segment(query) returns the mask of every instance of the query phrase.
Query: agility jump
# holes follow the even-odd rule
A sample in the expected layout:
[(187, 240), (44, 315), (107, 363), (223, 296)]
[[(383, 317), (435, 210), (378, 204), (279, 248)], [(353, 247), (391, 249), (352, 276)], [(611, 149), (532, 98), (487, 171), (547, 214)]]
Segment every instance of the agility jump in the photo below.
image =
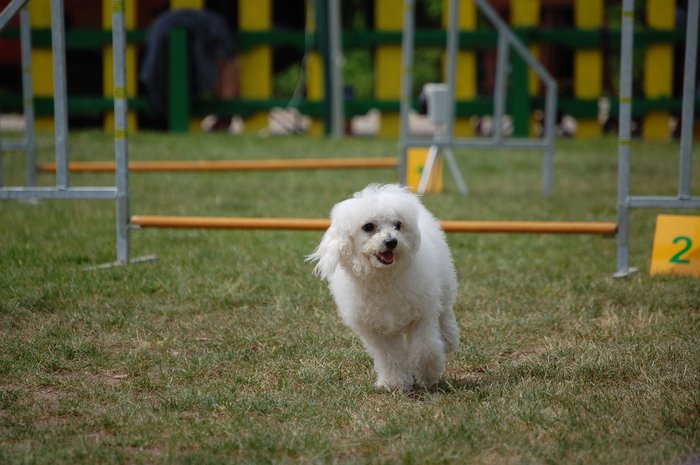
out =
[[(216, 229), (281, 230), (316, 231), (325, 231), (330, 225), (330, 220), (326, 219), (285, 218), (219, 217), (141, 215), (131, 216), (131, 225), (143, 228)], [(440, 222), (442, 229), (448, 233), (506, 233), (539, 234), (583, 234), (607, 236), (615, 236), (617, 229), (616, 223), (600, 222), (567, 222), (545, 221), (476, 221), (446, 220)]]
[[(206, 160), (158, 161), (129, 161), (128, 166), (129, 172), (181, 172), (214, 171), (262, 171), (295, 170), (346, 169), (381, 168), (397, 168), (399, 163), (398, 158), (394, 157), (359, 157), (357, 158), (332, 158), (298, 159), (250, 160)], [(70, 162), (68, 168), (70, 172), (115, 172), (115, 165), (114, 161), (88, 161), (86, 162)], [(37, 171), (47, 173), (52, 173), (56, 171), (56, 163), (38, 164)]]

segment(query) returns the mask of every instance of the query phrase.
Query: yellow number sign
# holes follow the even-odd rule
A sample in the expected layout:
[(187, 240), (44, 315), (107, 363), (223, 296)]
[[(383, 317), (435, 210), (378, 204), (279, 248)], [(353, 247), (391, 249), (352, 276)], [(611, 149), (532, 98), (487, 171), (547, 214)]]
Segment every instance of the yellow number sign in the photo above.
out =
[(680, 215), (658, 215), (657, 220), (652, 252), (652, 258), (650, 270), (650, 274), (670, 273), (696, 276), (700, 277), (700, 217)]

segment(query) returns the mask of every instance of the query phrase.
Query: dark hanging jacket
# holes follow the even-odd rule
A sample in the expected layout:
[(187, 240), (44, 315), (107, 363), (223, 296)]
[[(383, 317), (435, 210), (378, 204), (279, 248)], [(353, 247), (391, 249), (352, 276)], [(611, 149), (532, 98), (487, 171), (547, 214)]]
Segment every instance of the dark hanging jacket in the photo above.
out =
[(146, 49), (140, 72), (140, 79), (144, 84), (153, 107), (160, 114), (166, 114), (168, 106), (168, 36), (171, 29), (175, 27), (185, 28), (188, 32), (189, 50), (183, 50), (182, 53), (188, 53), (190, 84), (190, 91), (199, 97), (212, 94), (216, 91), (217, 77), (217, 61), (233, 57), (235, 53), (233, 37), (228, 26), (220, 15), (206, 10), (179, 10), (165, 13), (157, 18), (148, 30), (146, 40)]

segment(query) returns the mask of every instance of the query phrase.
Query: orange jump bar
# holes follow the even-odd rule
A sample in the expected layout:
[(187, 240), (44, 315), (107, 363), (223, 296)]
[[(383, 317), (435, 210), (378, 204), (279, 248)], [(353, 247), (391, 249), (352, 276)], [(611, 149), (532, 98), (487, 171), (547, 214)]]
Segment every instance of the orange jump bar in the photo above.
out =
[(131, 217), (131, 224), (145, 228), (173, 228), (196, 229), (261, 229), (284, 230), (326, 230), (330, 225), (330, 219), (273, 218), (251, 218), (229, 217), (203, 217), (181, 216), (155, 216), (137, 215)]
[[(173, 172), (196, 171), (244, 171), (277, 170), (345, 169), (352, 168), (396, 168), (399, 160), (395, 157), (380, 158), (376, 157), (358, 158), (291, 159), (259, 160), (224, 160), (202, 161), (129, 161), (129, 172)], [(115, 172), (115, 161), (93, 161), (91, 162), (69, 162), (69, 172)], [(37, 169), (41, 172), (56, 172), (56, 163), (38, 164)]]
[(598, 222), (567, 222), (545, 221), (455, 221), (448, 220), (440, 222), (444, 232), (455, 233), (508, 233), (553, 234), (586, 234), (612, 236), (616, 235), (617, 227), (616, 223)]
[[(275, 230), (313, 230), (322, 231), (328, 228), (331, 220), (325, 219), (279, 218), (204, 217), (178, 216), (154, 216), (138, 215), (131, 218), (131, 224), (145, 228), (183, 228), (206, 229), (252, 229)], [(460, 221), (449, 220), (440, 222), (443, 230), (448, 233), (514, 233), (537, 234), (585, 234), (611, 236), (616, 235), (617, 227), (615, 223), (597, 222), (556, 222), (520, 221)]]

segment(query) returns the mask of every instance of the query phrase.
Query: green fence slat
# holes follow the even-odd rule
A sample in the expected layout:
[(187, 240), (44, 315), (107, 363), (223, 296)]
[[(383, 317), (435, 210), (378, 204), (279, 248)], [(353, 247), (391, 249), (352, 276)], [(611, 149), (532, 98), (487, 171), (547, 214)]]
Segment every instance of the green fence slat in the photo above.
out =
[(184, 28), (176, 27), (169, 32), (168, 43), (168, 124), (170, 132), (187, 132), (189, 128), (190, 98), (190, 86), (188, 46), (188, 31)]

